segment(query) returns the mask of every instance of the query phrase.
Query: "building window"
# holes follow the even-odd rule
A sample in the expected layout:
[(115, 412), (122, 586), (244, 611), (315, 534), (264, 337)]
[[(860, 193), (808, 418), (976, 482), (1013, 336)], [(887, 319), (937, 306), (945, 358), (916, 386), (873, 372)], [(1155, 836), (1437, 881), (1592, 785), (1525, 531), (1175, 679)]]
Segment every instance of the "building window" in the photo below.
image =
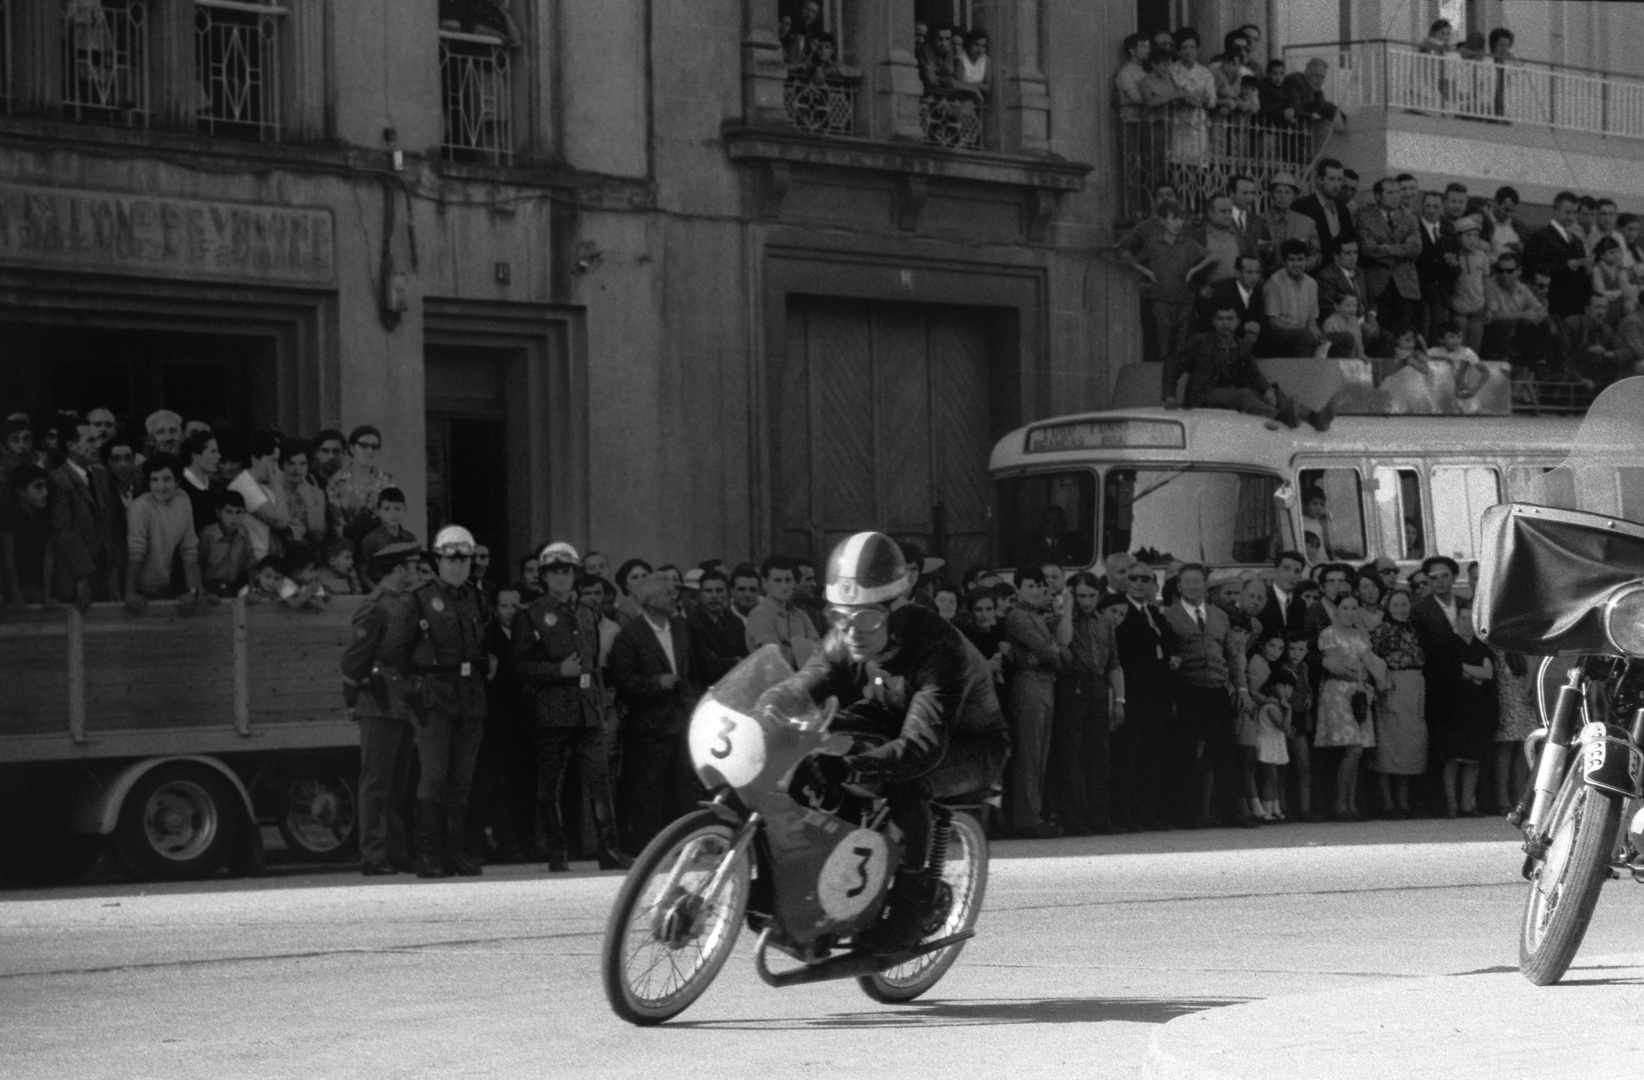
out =
[(825, 135), (853, 135), (856, 131), (856, 107), (860, 73), (846, 60), (845, 0), (802, 0), (800, 4), (780, 8), (779, 33), (788, 75), (784, 84), (784, 108), (789, 124), (798, 130)]
[(65, 118), (81, 121), (146, 126), (150, 115), (148, 85), (148, 7), (145, 0), (67, 0), (63, 9), (62, 46), (62, 105)]
[(199, 85), (198, 122), (200, 133), (215, 137), (263, 141), (276, 140), (280, 133), (280, 37), (286, 9), (266, 0), (195, 0), (195, 32), (196, 78)]
[(441, 0), (439, 7), (439, 58), (444, 126), (442, 152), (446, 160), (511, 165), (514, 153), (511, 52), (516, 38), (505, 15), (486, 0)]
[(989, 40), (985, 32), (972, 26), (972, 6), (969, 0), (942, 0), (927, 6), (915, 28), (924, 35), (917, 41), (915, 55), (923, 88), (920, 104), (920, 118), (926, 142), (938, 146), (976, 150), (984, 147), (985, 120), (992, 79)]

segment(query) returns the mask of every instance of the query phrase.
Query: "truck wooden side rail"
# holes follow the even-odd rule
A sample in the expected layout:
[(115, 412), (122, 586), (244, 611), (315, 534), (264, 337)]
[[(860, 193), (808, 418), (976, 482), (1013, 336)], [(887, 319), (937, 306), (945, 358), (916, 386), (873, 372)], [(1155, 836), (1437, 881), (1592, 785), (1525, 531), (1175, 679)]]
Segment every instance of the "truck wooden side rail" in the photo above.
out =
[(132, 617), (121, 605), (94, 605), (84, 614), (74, 608), (11, 610), (0, 624), (0, 878), (25, 884), (69, 880), (84, 872), (105, 848), (126, 872), (139, 879), (183, 878), (210, 873), (222, 867), (251, 870), (261, 864), (260, 823), (277, 824), (287, 843), (318, 859), (343, 858), (355, 840), (358, 732), (343, 706), (338, 664), (360, 597), (339, 597), (328, 610), (314, 611), (227, 601), (184, 618), (171, 603), (152, 603), (144, 614)]

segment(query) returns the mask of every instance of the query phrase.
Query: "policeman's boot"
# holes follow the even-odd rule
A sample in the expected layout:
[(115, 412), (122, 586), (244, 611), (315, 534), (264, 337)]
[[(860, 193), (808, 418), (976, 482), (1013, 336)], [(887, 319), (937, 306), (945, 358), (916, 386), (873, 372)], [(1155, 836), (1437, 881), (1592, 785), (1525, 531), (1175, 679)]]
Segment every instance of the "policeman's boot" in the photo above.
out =
[(445, 827), (443, 802), (429, 800), (418, 800), (416, 804), (416, 873), (419, 878), (442, 878), (450, 876), (443, 863), (442, 855)]
[(852, 945), (856, 950), (877, 955), (887, 955), (913, 948), (927, 935), (927, 927), (933, 917), (939, 882), (923, 868), (905, 868), (898, 870), (887, 899), (888, 915), (852, 939)]
[(459, 876), (482, 876), (483, 864), (465, 851), (465, 826), (467, 810), (463, 803), (457, 803), (448, 808), (445, 861), (445, 866), (453, 873)]
[(600, 846), (597, 856), (597, 863), (601, 870), (626, 870), (631, 868), (634, 862), (634, 858), (622, 851), (619, 845), (614, 819), (613, 809), (608, 799), (596, 798), (593, 803)]

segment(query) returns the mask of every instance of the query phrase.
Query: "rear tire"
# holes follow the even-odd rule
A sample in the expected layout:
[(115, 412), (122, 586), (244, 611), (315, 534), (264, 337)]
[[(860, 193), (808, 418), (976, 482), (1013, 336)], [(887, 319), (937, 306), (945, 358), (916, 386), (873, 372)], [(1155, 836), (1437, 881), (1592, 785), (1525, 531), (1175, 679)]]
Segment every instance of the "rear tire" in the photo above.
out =
[[(924, 938), (928, 941), (975, 929), (985, 894), (988, 869), (988, 851), (985, 833), (975, 818), (963, 812), (953, 815), (953, 837), (943, 872), (943, 881), (952, 892), (952, 903), (941, 926)], [(932, 988), (955, 963), (965, 943), (961, 942), (918, 957), (906, 964), (858, 979), (859, 986), (872, 999), (886, 1004), (912, 1001)]]
[(1533, 869), (1520, 934), (1520, 970), (1533, 984), (1545, 986), (1558, 982), (1572, 963), (1594, 912), (1601, 887), (1607, 879), (1621, 815), (1621, 797), (1586, 786), (1578, 759), (1567, 774), (1554, 805), (1547, 856)]
[(215, 770), (189, 762), (173, 762), (159, 765), (139, 778), (123, 801), (112, 847), (121, 866), (135, 880), (185, 880), (209, 875), (224, 865), (245, 822), (240, 797), (231, 783)]
[[(616, 1015), (635, 1025), (657, 1025), (680, 1014), (710, 986), (732, 950), (744, 921), (751, 882), (751, 865), (746, 847), (737, 857), (712, 904), (703, 905), (698, 890), (705, 887), (733, 842), (733, 829), (717, 813), (705, 810), (687, 814), (660, 832), (642, 852), (622, 883), (608, 921), (602, 951), (602, 974), (607, 998)], [(664, 893), (683, 855), (690, 854), (671, 893)]]
[(291, 778), (284, 786), (283, 808), (277, 824), (281, 837), (288, 848), (307, 860), (317, 862), (341, 862), (351, 855), (358, 841), (358, 813), (354, 787), (345, 776), (318, 774)]

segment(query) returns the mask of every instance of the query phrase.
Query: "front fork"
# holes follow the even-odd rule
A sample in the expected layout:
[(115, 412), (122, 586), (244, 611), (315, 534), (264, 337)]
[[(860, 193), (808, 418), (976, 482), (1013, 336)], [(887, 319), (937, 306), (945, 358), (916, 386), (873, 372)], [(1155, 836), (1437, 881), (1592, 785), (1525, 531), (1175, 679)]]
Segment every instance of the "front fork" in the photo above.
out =
[[(1523, 813), (1524, 799), (1512, 816), (1519, 818), (1531, 847), (1545, 847), (1542, 838), (1546, 819), (1564, 779), (1572, 743), (1584, 723), (1586, 682), (1583, 667), (1577, 664), (1569, 670), (1566, 682), (1560, 689), (1541, 750), (1531, 789), (1526, 795), (1530, 804), (1527, 815)], [(1531, 851), (1532, 856), (1539, 857), (1536, 851)]]

